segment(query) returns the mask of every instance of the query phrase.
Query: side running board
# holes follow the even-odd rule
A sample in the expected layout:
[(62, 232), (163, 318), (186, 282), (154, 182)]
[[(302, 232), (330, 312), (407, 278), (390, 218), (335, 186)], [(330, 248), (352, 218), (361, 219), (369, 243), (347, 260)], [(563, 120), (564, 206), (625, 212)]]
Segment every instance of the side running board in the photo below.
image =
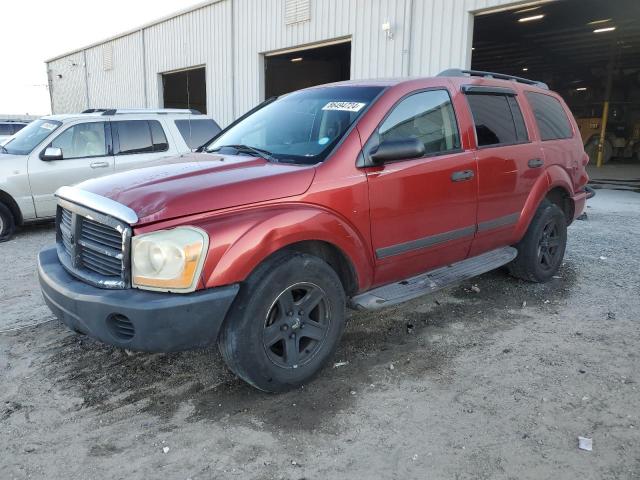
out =
[(504, 247), (433, 270), (407, 279), (402, 281), (382, 286), (352, 297), (350, 304), (351, 308), (371, 310), (398, 304), (438, 290), (450, 285), (490, 271), (508, 263), (517, 256), (517, 250), (512, 247)]

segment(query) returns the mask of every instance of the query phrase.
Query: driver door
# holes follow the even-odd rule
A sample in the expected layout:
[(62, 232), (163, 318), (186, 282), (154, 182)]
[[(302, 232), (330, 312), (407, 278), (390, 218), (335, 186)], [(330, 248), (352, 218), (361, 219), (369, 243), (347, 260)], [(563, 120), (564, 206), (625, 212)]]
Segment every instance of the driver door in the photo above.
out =
[[(113, 173), (114, 169), (114, 159), (112, 154), (110, 125), (108, 121), (94, 121), (74, 124), (63, 130), (48, 144), (44, 148), (34, 150), (29, 157), (29, 177), (37, 218), (43, 218), (50, 217), (55, 215), (57, 203), (53, 193), (61, 186), (72, 185), (90, 179)], [(48, 147), (61, 148), (63, 158), (59, 160), (44, 160), (44, 152)]]
[(365, 152), (370, 151), (384, 141), (400, 141), (404, 139), (419, 139), (425, 146), (425, 155), (419, 158), (400, 159), (367, 168), (369, 191), (371, 234), (376, 261), (376, 285), (400, 280), (467, 257), (475, 232), (477, 205), (477, 168), (473, 153), (462, 150), (455, 113), (448, 91), (444, 89), (432, 89), (413, 93), (396, 104), (367, 143)]

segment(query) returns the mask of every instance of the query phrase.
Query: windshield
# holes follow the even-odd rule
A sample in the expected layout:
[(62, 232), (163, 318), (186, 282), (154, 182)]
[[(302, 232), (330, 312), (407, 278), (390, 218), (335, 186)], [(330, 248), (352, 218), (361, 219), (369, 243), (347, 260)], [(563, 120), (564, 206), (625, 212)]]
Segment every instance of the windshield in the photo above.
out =
[(243, 153), (249, 153), (261, 150), (269, 156), (278, 161), (309, 164), (320, 162), (326, 158), (348, 129), (383, 89), (383, 87), (337, 86), (310, 89), (291, 93), (265, 106), (229, 129), (207, 146), (206, 151), (211, 152), (223, 150), (227, 147)]
[(30, 123), (24, 128), (18, 132), (4, 144), (2, 149), (0, 149), (0, 153), (6, 153), (20, 155), (26, 155), (30, 154), (32, 150), (61, 125), (60, 121), (40, 119)]

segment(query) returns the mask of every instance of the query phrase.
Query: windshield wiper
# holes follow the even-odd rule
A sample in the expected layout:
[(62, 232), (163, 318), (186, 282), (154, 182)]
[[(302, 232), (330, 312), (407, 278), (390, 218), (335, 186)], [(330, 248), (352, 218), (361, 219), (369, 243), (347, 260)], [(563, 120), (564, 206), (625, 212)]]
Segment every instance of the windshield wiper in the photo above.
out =
[(250, 153), (266, 159), (277, 164), (279, 160), (273, 156), (273, 154), (267, 150), (255, 147), (249, 145), (239, 144), (233, 144), (231, 145), (225, 145), (217, 147), (213, 150), (208, 150), (208, 152), (215, 152), (220, 150), (224, 148), (232, 148), (239, 152)]
[(7, 149), (2, 145), (0, 145), (0, 153), (4, 153), (8, 154), (9, 153)]

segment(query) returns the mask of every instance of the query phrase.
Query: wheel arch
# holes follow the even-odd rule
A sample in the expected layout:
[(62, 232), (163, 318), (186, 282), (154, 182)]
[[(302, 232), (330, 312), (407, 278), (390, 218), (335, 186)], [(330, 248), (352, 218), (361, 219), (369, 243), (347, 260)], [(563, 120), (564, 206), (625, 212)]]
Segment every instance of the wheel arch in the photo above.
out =
[(566, 170), (557, 165), (552, 165), (546, 170), (545, 174), (540, 176), (532, 188), (523, 208), (515, 233), (516, 240), (518, 241), (524, 236), (537, 209), (543, 200), (547, 200), (559, 206), (567, 218), (567, 225), (573, 222), (575, 211), (575, 206), (572, 197), (573, 188), (571, 179)]
[(307, 240), (288, 245), (275, 252), (286, 251), (305, 253), (318, 257), (327, 263), (336, 272), (342, 283), (345, 292), (349, 297), (358, 291), (358, 276), (356, 270), (348, 256), (339, 248), (333, 244), (325, 241), (315, 240)]
[[(248, 214), (250, 218), (248, 222), (238, 219), (239, 226), (229, 226), (226, 234), (213, 224), (206, 228), (211, 234), (213, 249), (210, 249), (203, 271), (203, 287), (211, 287), (243, 281), (260, 265), (270, 257), (279, 252), (288, 250), (315, 255), (329, 264), (339, 276), (348, 295), (368, 287), (373, 279), (373, 264), (367, 242), (352, 225), (330, 211), (313, 206), (296, 206), (290, 209), (281, 208)], [(228, 238), (228, 244), (220, 248), (216, 248), (216, 238)]]
[(3, 190), (0, 190), (0, 203), (4, 204), (8, 207), (12, 214), (14, 218), (15, 223), (17, 226), (22, 225), (23, 221), (22, 213), (17, 203), (12, 196)]

